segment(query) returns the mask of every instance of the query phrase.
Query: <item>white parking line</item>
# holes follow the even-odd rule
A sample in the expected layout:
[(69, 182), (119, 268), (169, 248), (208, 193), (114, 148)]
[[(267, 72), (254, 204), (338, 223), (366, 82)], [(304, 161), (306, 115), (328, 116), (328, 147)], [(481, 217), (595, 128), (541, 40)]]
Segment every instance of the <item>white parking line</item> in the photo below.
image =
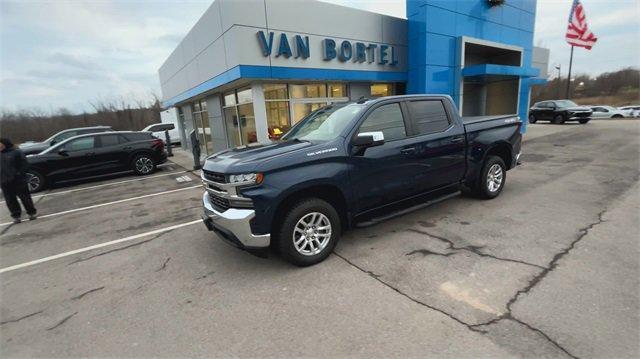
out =
[[(110, 205), (131, 201), (139, 199), (151, 197), (191, 189), (203, 186), (199, 184), (193, 186), (161, 192), (135, 197), (94, 205), (85, 207), (78, 208), (60, 212), (40, 216), (37, 218), (46, 218), (71, 213), (87, 210)], [(10, 225), (14, 222), (6, 222), (0, 224), (0, 226)]]
[[(184, 173), (189, 171), (179, 171), (170, 173), (156, 175), (152, 176), (148, 176), (132, 179), (114, 182), (91, 186), (62, 191), (56, 192), (47, 193), (40, 195), (36, 195), (32, 196), (32, 200), (37, 198), (63, 194), (92, 189), (104, 187), (114, 185), (132, 182), (136, 181), (140, 181), (154, 178), (174, 175)], [(0, 201), (0, 203), (4, 203), (4, 201)]]
[(179, 228), (202, 222), (201, 219), (175, 225), (127, 237), (95, 245), (74, 250), (54, 255), (31, 261), (7, 267), (0, 269), (0, 274), (46, 262), (69, 256), (116, 244), (134, 240), (140, 238), (173, 230)]

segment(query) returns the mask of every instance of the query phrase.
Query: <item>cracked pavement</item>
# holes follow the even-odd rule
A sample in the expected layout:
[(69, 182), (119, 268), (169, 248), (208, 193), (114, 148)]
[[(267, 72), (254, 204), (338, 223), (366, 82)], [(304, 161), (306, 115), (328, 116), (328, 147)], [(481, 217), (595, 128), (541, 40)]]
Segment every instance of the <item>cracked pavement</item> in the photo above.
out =
[[(523, 145), (523, 166), (507, 173), (507, 186), (499, 198), (489, 201), (458, 197), (373, 226), (347, 232), (327, 261), (309, 268), (294, 268), (277, 258), (261, 259), (236, 250), (217, 239), (198, 224), (6, 273), (0, 274), (0, 354), (4, 357), (29, 356), (137, 356), (344, 357), (509, 357), (640, 358), (640, 246), (637, 239), (640, 232), (640, 122), (603, 120), (582, 125), (532, 125)], [(200, 189), (196, 189), (13, 226), (0, 235), (0, 259), (2, 267), (199, 218)], [(70, 194), (63, 199), (43, 196), (39, 203), (40, 214), (177, 188), (181, 185), (169, 176)]]

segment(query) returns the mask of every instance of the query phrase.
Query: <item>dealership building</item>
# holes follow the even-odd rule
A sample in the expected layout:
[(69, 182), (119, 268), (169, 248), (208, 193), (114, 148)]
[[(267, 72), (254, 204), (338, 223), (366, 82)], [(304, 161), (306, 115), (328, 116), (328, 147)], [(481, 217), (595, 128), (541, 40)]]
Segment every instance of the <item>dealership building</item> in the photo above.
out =
[(203, 156), (229, 147), (276, 139), (310, 112), (328, 104), (388, 95), (422, 93), (451, 95), (463, 116), (515, 114), (526, 120), (531, 86), (545, 81), (549, 51), (532, 47), (536, 5), (536, 0), (407, 0), (407, 20), (311, 0), (215, 0), (159, 69), (163, 105), (176, 113), (182, 145), (189, 148), (188, 134), (194, 131), (198, 135)]

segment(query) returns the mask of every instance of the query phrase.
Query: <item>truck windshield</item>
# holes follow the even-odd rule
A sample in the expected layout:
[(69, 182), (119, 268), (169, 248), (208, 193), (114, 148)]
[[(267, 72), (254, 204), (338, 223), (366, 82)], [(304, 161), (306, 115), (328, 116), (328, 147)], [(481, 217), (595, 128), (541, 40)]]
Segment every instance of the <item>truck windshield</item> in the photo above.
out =
[(351, 121), (364, 107), (364, 105), (355, 103), (342, 106), (328, 106), (317, 110), (304, 118), (286, 134), (282, 138), (283, 141), (293, 140), (324, 141), (329, 141), (339, 136), (339, 135)]

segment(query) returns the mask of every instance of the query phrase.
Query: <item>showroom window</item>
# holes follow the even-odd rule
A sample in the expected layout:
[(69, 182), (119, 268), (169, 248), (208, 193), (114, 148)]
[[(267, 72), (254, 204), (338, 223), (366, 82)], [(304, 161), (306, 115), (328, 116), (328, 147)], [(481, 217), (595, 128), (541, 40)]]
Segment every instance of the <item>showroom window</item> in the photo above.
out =
[(378, 83), (380, 84), (372, 84), (371, 87), (371, 96), (374, 97), (378, 97), (389, 96), (393, 95), (393, 84), (382, 84)]
[(268, 128), (268, 135), (269, 139), (277, 139), (290, 129), (290, 115), (288, 89), (286, 84), (264, 84), (263, 89), (264, 93)]
[(307, 115), (312, 112), (331, 103), (344, 102), (348, 101), (347, 85), (343, 83), (309, 83), (307, 84), (264, 84), (263, 87), (267, 115), (268, 131), (268, 135), (270, 139), (277, 139), (285, 133), (295, 124)]
[(257, 137), (253, 104), (252, 90), (248, 87), (224, 93), (224, 102), (223, 111), (225, 120), (225, 124), (229, 145), (233, 147), (244, 145), (250, 143), (257, 142)]
[(212, 153), (212, 140), (207, 109), (207, 105), (206, 100), (203, 99), (195, 101), (192, 105), (192, 111), (193, 115), (194, 129), (196, 129), (198, 136), (198, 140), (200, 141), (201, 153), (208, 154)]

